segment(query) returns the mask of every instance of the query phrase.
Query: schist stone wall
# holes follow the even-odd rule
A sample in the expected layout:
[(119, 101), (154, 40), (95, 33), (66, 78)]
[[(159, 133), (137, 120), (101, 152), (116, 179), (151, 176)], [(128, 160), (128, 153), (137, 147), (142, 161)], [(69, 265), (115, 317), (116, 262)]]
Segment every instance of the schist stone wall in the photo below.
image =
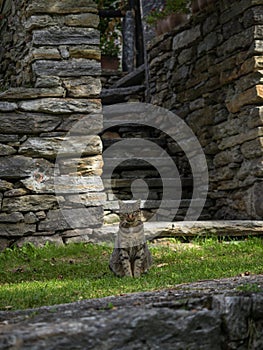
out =
[(0, 52), (0, 184), (0, 248), (4, 248), (14, 242), (18, 244), (29, 242), (40, 244), (49, 241), (58, 243), (91, 239), (103, 222), (103, 206), (104, 196), (101, 178), (102, 168), (102, 144), (98, 134), (102, 128), (101, 102), (99, 96), (101, 88), (100, 73), (99, 33), (97, 27), (99, 21), (96, 5), (92, 0), (41, 0), (8, 0), (1, 1), (0, 28), (1, 47)]
[[(222, 1), (218, 0), (197, 15), (193, 16), (189, 23), (169, 33), (154, 39), (148, 47), (148, 53), (150, 72), (150, 84), (151, 102), (173, 111), (187, 122), (198, 138), (206, 155), (209, 169), (210, 180), (209, 198), (215, 202), (210, 208), (211, 217), (223, 219), (263, 219), (263, 166), (262, 162), (263, 140), (263, 130), (262, 126), (263, 114), (263, 5), (261, 0)], [(175, 151), (171, 154), (176, 157), (176, 146)]]

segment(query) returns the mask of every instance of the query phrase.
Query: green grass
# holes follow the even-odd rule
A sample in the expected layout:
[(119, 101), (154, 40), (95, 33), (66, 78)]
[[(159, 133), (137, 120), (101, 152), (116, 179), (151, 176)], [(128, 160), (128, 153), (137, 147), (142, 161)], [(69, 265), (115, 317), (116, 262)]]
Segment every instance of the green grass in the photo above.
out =
[(73, 244), (62, 247), (57, 247), (53, 245), (47, 245), (43, 248), (35, 248), (31, 244), (22, 248), (8, 249), (0, 254), (0, 310), (33, 308), (45, 305), (51, 305), (72, 302), (84, 299), (116, 295), (133, 292), (155, 290), (174, 287), (178, 284), (200, 280), (235, 276), (248, 271), (256, 274), (263, 273), (263, 247), (261, 238), (251, 238), (244, 241), (220, 242), (214, 239), (196, 240), (189, 244), (176, 242), (175, 240), (161, 241), (161, 243), (149, 244), (154, 259), (154, 263), (148, 274), (136, 279), (115, 277), (108, 268), (108, 264), (111, 248), (104, 246), (88, 244)]

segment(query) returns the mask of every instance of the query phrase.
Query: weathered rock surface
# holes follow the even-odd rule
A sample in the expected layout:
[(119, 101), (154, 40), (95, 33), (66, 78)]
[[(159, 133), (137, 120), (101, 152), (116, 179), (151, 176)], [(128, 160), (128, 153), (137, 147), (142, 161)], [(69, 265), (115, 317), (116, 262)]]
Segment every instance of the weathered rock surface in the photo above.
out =
[[(128, 294), (116, 297), (109, 297), (101, 299), (88, 300), (75, 303), (14, 312), (0, 312), (0, 323), (1, 327), (0, 344), (2, 349), (73, 349), (134, 349), (170, 349), (238, 349), (260, 349), (263, 345), (263, 330), (262, 326), (263, 308), (263, 275), (200, 282), (180, 285), (168, 290), (152, 292)], [(237, 291), (250, 287), (257, 289), (257, 293)]]

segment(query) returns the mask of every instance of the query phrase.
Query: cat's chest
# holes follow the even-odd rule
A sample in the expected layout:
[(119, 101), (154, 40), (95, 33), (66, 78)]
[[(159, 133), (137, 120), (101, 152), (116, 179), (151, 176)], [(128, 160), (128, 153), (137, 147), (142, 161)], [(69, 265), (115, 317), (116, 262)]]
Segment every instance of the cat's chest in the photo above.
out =
[(122, 248), (129, 248), (131, 249), (141, 245), (145, 243), (144, 228), (142, 223), (140, 223), (140, 224), (134, 227), (124, 227), (120, 225), (118, 235), (118, 243), (121, 249)]

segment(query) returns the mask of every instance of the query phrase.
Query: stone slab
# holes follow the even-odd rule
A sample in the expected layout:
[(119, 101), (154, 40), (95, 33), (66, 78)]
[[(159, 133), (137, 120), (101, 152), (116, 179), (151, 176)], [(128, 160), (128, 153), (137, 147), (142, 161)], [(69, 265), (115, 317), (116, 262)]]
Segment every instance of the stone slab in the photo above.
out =
[(16, 100), (31, 99), (45, 97), (63, 97), (65, 93), (65, 89), (61, 87), (51, 88), (26, 88), (20, 87), (22, 88), (11, 88), (1, 93), (0, 94), (0, 100)]
[(51, 159), (55, 159), (57, 156), (62, 157), (70, 157), (79, 156), (79, 158), (82, 156), (97, 155), (102, 153), (102, 144), (99, 136), (71, 136), (73, 137), (62, 138), (64, 137), (42, 138), (32, 137), (27, 139), (19, 148), (19, 153), (31, 157), (40, 157)]
[(23, 135), (25, 134), (25, 130), (29, 134), (35, 134), (43, 132), (48, 132), (53, 131), (61, 124), (62, 120), (61, 116), (57, 116), (38, 113), (30, 113), (22, 112), (16, 113), (12, 112), (8, 113), (0, 113), (0, 133), (16, 134), (15, 133)]
[(48, 210), (56, 208), (58, 205), (58, 201), (63, 202), (63, 198), (50, 195), (24, 195), (26, 196), (8, 198), (4, 198), (3, 200), (2, 207), (2, 211), (5, 212), (16, 212), (14, 211), (27, 212), (31, 211), (34, 212), (44, 210)]
[[(225, 348), (234, 348), (239, 343), (244, 348), (254, 349), (263, 347), (262, 317), (263, 313), (262, 274), (216, 280), (202, 281), (189, 284), (181, 284), (168, 289), (151, 292), (122, 294), (121, 296), (111, 296), (99, 299), (85, 300), (69, 304), (42, 307), (42, 308), (17, 311), (0, 311), (1, 330), (0, 343), (10, 348), (15, 344), (19, 344), (19, 349), (42, 349), (55, 348), (72, 349), (72, 345), (89, 350), (98, 349), (123, 349), (127, 350), (140, 349), (144, 350), (148, 349), (163, 350), (186, 349), (219, 350)], [(247, 286), (258, 286), (259, 292), (255, 293), (250, 292), (242, 293), (235, 288), (243, 289)], [(255, 331), (251, 333), (251, 326)]]
[(51, 45), (55, 46), (62, 45), (73, 45), (77, 46), (84, 45), (99, 45), (99, 32), (97, 29), (89, 28), (70, 28), (64, 27), (66, 28), (59, 28), (45, 29), (37, 30), (33, 31), (33, 36), (32, 40), (34, 45), (37, 46)]
[(97, 227), (101, 226), (103, 222), (103, 211), (102, 207), (91, 207), (87, 208), (78, 208), (58, 210), (49, 211), (46, 219), (40, 222), (39, 227), (39, 231), (58, 231), (72, 229), (90, 228)]
[(96, 99), (87, 99), (57, 98), (43, 98), (36, 100), (31, 100), (20, 102), (19, 105), (22, 111), (31, 112), (41, 112), (53, 114), (85, 113), (87, 114), (91, 113), (95, 113), (101, 110), (101, 104), (100, 100)]
[(79, 0), (77, 4), (74, 0), (63, 0), (63, 2), (58, 0), (52, 1), (54, 0), (44, 0), (40, 2), (37, 0), (33, 0), (28, 6), (26, 10), (28, 16), (35, 14), (45, 13), (62, 15), (60, 14), (83, 13), (90, 12), (97, 13), (97, 7), (96, 3), (92, 0)]
[(79, 58), (73, 58), (67, 61), (60, 61), (40, 60), (36, 61), (32, 64), (32, 68), (37, 77), (40, 76), (48, 76), (69, 77), (95, 76), (99, 76), (101, 72), (101, 66), (99, 61), (93, 59)]

